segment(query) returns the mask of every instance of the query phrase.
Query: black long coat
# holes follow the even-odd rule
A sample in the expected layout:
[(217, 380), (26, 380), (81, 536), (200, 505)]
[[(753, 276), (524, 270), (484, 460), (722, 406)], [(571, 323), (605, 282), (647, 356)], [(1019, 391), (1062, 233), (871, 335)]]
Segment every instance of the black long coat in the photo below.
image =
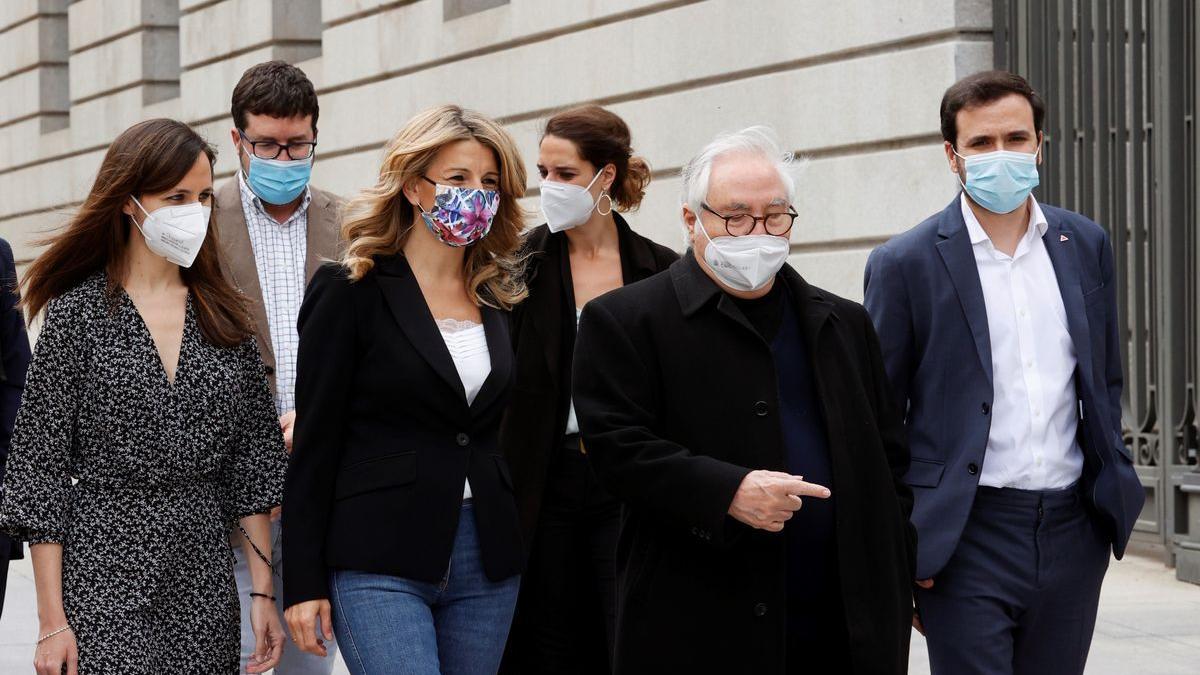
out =
[[(511, 467), (524, 540), (527, 545), (533, 541), (550, 459), (563, 443), (571, 398), (571, 357), (574, 345), (576, 316), (565, 233), (551, 233), (544, 224), (527, 234), (524, 250), (528, 256), (526, 271), (530, 296), (513, 310), (512, 332), (515, 360), (514, 390), (501, 428), (500, 445)], [(679, 257), (676, 253), (634, 232), (620, 215), (614, 213), (618, 235), (623, 283), (629, 285), (664, 270)]]
[[(576, 410), (589, 456), (604, 486), (626, 504), (618, 548), (619, 588), (616, 669), (618, 673), (696, 672), (773, 673), (803, 670), (803, 656), (787, 666), (786, 546), (784, 534), (751, 529), (726, 514), (742, 478), (752, 469), (787, 471), (772, 351), (728, 296), (707, 277), (690, 251), (665, 273), (599, 298), (585, 308), (575, 349), (574, 384)], [(836, 507), (835, 526), (842, 599), (855, 673), (903, 673), (907, 669), (915, 538), (909, 520), (913, 495), (902, 480), (909, 463), (900, 413), (895, 410), (873, 326), (861, 306), (808, 285), (789, 265), (775, 279), (787, 284), (805, 331), (829, 443)]]

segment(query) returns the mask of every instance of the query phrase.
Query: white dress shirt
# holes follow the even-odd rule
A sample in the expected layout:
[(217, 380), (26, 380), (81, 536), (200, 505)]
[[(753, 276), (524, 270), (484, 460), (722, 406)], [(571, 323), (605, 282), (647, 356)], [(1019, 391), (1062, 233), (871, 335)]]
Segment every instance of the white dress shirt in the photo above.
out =
[(312, 194), (306, 186), (303, 199), (291, 217), (281, 224), (267, 213), (261, 200), (250, 190), (239, 170), (238, 176), (243, 211), (253, 252), (268, 324), (269, 335), (275, 358), (276, 394), (274, 398), (279, 415), (295, 409), (295, 386), (298, 343), (297, 321), (306, 286), (305, 268), (307, 256), (307, 214)]
[(1084, 461), (1077, 443), (1078, 403), (1073, 379), (1077, 360), (1056, 275), (1042, 238), (1049, 226), (1037, 201), (1030, 197), (1030, 224), (1012, 257), (996, 249), (962, 195), (961, 208), (971, 242), (985, 302), (992, 361), (994, 396), (991, 425), (979, 485), (1034, 490), (1067, 488), (1079, 479)]
[[(464, 388), (468, 405), (474, 401), (491, 371), (490, 355), (484, 327), (480, 324), (468, 321), (460, 321), (452, 319), (437, 320), (437, 324)], [(470, 499), (472, 495), (468, 479), (464, 485), (463, 500)]]

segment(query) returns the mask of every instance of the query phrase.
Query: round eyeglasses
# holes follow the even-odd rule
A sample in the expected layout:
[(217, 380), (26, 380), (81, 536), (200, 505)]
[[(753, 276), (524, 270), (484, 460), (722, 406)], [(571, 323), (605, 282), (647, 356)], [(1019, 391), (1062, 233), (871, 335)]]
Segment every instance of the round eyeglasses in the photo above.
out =
[(728, 216), (719, 213), (703, 202), (700, 207), (724, 221), (727, 233), (732, 236), (741, 236), (749, 234), (755, 230), (759, 221), (763, 222), (765, 230), (769, 234), (779, 236), (786, 234), (790, 231), (798, 215), (790, 206), (787, 212), (771, 213), (761, 216), (754, 216), (750, 214), (739, 214)]

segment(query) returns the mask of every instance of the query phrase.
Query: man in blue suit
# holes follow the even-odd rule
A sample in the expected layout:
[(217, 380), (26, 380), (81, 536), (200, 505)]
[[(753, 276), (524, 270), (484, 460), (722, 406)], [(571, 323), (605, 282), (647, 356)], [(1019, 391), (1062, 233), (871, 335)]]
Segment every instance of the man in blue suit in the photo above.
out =
[[(12, 250), (8, 242), (0, 238), (0, 490), (3, 485), (4, 468), (9, 448), (9, 444), (31, 354), (22, 312), (18, 303), (17, 276)], [(9, 560), (23, 558), (22, 543), (0, 533), (0, 615), (3, 609)]]
[(941, 104), (941, 127), (948, 166), (964, 191), (942, 211), (876, 249), (867, 261), (865, 303), (879, 334), (887, 370), (910, 437), (911, 467), (906, 477), (916, 496), (912, 518), (919, 533), (915, 624), (926, 633), (933, 674), (1069, 674), (1083, 671), (1095, 623), (1100, 588), (1111, 550), (1120, 559), (1145, 498), (1121, 435), (1122, 372), (1112, 249), (1105, 230), (1084, 216), (1037, 202), (1030, 192), (1038, 183), (1045, 106), (1036, 92), (1018, 75), (994, 70), (969, 76), (948, 88)]

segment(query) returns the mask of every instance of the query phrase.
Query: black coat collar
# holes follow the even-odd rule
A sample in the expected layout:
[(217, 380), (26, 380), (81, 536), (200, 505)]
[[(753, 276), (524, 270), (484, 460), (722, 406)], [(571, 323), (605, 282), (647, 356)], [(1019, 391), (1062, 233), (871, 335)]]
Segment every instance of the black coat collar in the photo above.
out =
[[(625, 219), (618, 213), (614, 212), (622, 270), (623, 283), (627, 285), (652, 275), (659, 271), (651, 244), (645, 239), (635, 234)], [(543, 225), (536, 228), (527, 235), (524, 249), (528, 259), (527, 279), (531, 287), (538, 276), (549, 266), (560, 265), (562, 259), (567, 256), (567, 235), (563, 232), (551, 232), (547, 226)]]
[[(737, 307), (732, 297), (726, 293), (708, 276), (697, 260), (693, 249), (688, 249), (679, 261), (670, 267), (670, 272), (680, 306), (685, 317), (692, 317), (716, 298), (717, 310), (757, 334), (755, 330)], [(833, 304), (823, 291), (807, 283), (789, 264), (785, 264), (776, 277), (776, 283), (784, 283), (796, 310), (805, 326), (805, 333), (810, 345), (816, 345), (816, 337), (826, 320), (836, 316)]]
[[(410, 266), (402, 254), (377, 257), (375, 266), (376, 276), (385, 300), (397, 323), (413, 346), (466, 405), (466, 394), (460, 377)], [(483, 410), (503, 393), (512, 367), (512, 353), (507, 320), (504, 312), (486, 305), (479, 308), (488, 345), (492, 368), (481, 389), (469, 407), (473, 411)]]

